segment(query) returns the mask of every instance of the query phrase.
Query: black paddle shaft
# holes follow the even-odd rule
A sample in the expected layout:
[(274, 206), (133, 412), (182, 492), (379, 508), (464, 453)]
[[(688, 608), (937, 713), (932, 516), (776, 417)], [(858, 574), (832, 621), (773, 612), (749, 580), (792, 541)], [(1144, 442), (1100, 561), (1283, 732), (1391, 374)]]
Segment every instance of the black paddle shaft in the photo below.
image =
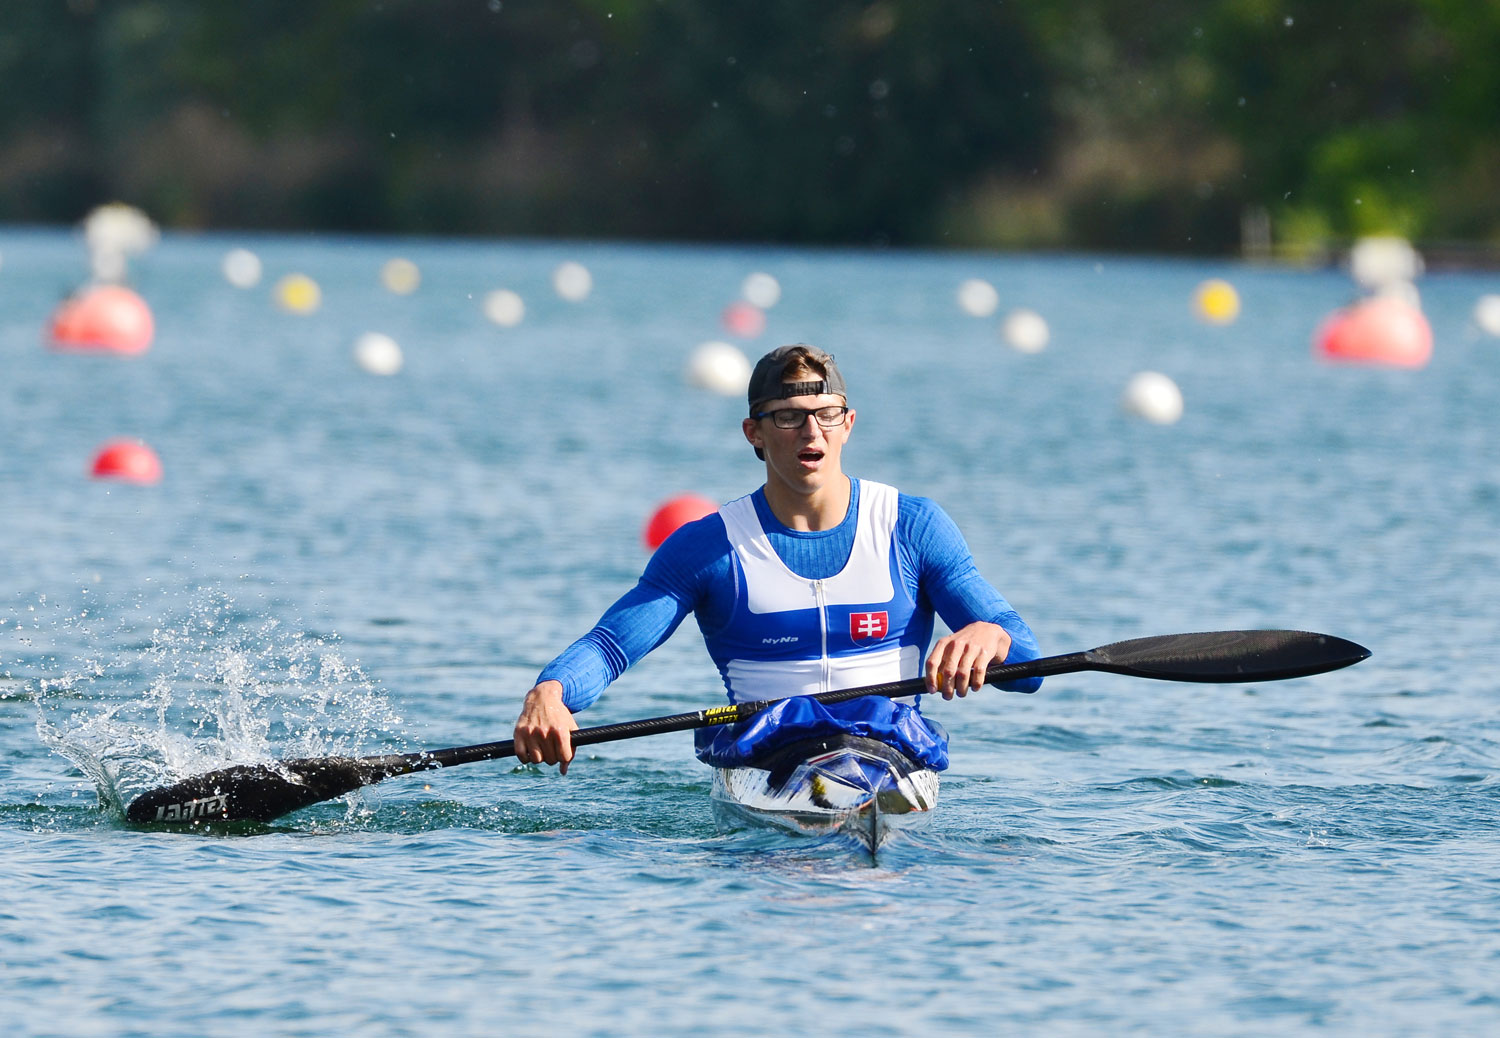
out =
[[(142, 793), (126, 809), (127, 820), (138, 823), (193, 824), (209, 821), (266, 821), (396, 775), (513, 756), (513, 739), (470, 746), (360, 758), (332, 757), (232, 766)], [(1346, 639), (1308, 632), (1274, 630), (1209, 632), (1148, 637), (1114, 643), (1091, 650), (1019, 663), (991, 665), (985, 681), (995, 684), (1070, 672), (1101, 671), (1148, 678), (1202, 683), (1253, 682), (1308, 676), (1349, 666), (1370, 656), (1369, 650)], [(692, 712), (580, 729), (571, 734), (574, 747), (744, 721), (776, 700), (739, 703)], [(869, 696), (898, 697), (926, 692), (925, 680), (915, 678), (810, 695), (819, 702), (834, 703)]]
[[(1348, 666), (1369, 657), (1369, 650), (1345, 639), (1307, 632), (1273, 630), (1210, 632), (1156, 636), (1113, 643), (1095, 649), (1019, 663), (990, 665), (985, 683), (996, 685), (1034, 677), (1093, 670), (1140, 677), (1198, 683), (1258, 682), (1308, 676)], [(582, 729), (573, 732), (573, 745), (586, 745), (744, 721), (777, 700), (761, 700), (693, 712)], [(925, 679), (917, 678), (814, 694), (807, 697), (823, 703), (835, 703), (868, 696), (896, 697), (926, 692)], [(515, 751), (512, 740), (412, 755), (433, 761), (427, 767), (443, 767), (509, 756)]]

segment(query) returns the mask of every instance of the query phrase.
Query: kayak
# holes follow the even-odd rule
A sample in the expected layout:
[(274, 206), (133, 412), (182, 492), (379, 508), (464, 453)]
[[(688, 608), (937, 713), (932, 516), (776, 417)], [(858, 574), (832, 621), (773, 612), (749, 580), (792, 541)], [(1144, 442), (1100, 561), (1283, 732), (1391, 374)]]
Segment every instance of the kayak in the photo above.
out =
[(871, 738), (839, 733), (782, 745), (748, 766), (715, 768), (710, 795), (717, 815), (729, 823), (749, 822), (803, 834), (820, 835), (839, 833), (851, 836), (874, 855), (894, 830), (920, 824), (930, 818), (938, 797), (939, 776), (887, 744)]

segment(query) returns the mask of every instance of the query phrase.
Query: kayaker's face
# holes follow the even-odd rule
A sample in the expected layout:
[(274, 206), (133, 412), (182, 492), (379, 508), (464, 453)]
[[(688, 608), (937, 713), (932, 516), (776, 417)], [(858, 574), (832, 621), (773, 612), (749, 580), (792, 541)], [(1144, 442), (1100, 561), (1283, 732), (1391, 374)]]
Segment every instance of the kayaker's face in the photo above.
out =
[(845, 407), (845, 399), (833, 393), (767, 401), (759, 410), (768, 417), (745, 419), (743, 427), (747, 440), (764, 452), (768, 477), (799, 493), (811, 493), (842, 477), (841, 452), (855, 421), (855, 411), (849, 409), (832, 428), (826, 427), (812, 414), (803, 415), (801, 423), (791, 428), (781, 428), (769, 414), (788, 409), (809, 410)]

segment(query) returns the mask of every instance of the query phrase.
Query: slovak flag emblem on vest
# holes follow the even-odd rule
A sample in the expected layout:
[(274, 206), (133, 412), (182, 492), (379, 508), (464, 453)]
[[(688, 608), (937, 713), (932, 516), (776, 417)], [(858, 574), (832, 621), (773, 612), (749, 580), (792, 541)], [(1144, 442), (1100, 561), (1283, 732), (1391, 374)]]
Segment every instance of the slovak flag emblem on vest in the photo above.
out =
[(877, 612), (855, 612), (850, 614), (850, 636), (852, 640), (879, 639), (887, 636), (889, 628), (888, 614), (885, 610)]

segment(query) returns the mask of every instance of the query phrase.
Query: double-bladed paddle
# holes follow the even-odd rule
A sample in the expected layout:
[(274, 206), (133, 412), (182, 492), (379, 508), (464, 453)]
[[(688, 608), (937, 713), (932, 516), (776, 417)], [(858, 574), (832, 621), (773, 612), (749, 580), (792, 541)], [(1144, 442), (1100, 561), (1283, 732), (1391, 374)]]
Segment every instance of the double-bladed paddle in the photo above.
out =
[[(342, 757), (309, 758), (231, 766), (142, 793), (126, 809), (127, 820), (138, 823), (195, 824), (213, 821), (267, 821), (397, 775), (513, 756), (513, 740), (471, 746), (358, 758)], [(1041, 676), (1084, 671), (1101, 671), (1155, 679), (1209, 683), (1257, 682), (1308, 676), (1352, 665), (1370, 656), (1368, 649), (1345, 639), (1316, 633), (1280, 630), (1252, 630), (1178, 634), (1126, 640), (1086, 651), (1012, 664), (994, 664), (987, 669), (986, 683), (997, 684)], [(574, 747), (744, 721), (776, 700), (765, 700), (716, 707), (700, 711), (580, 729), (571, 734)], [(826, 704), (868, 696), (898, 697), (926, 692), (924, 679), (913, 679), (815, 694), (808, 697)]]

